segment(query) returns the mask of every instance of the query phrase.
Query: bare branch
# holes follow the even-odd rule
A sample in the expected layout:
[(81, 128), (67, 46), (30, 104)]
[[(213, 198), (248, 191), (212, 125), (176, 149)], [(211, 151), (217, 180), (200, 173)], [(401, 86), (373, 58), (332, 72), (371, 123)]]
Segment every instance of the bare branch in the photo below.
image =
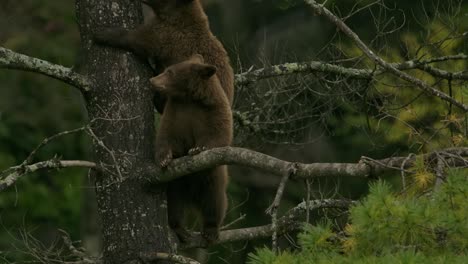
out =
[(94, 259), (87, 255), (84, 249), (82, 248), (76, 248), (71, 239), (69, 234), (66, 231), (59, 229), (59, 232), (62, 233), (62, 239), (65, 245), (70, 252), (74, 257), (79, 259), (79, 261), (75, 261), (72, 263), (89, 264), (97, 264), (102, 262), (98, 259)]
[(71, 69), (60, 65), (51, 63), (47, 61), (31, 57), (23, 54), (17, 53), (11, 50), (1, 47), (0, 48), (0, 68), (14, 69), (27, 71), (39, 73), (62, 81), (71, 85), (79, 89), (84, 92), (90, 91), (90, 84), (88, 80), (83, 76), (75, 72)]
[(359, 37), (356, 33), (349, 28), (345, 23), (326, 8), (322, 5), (313, 0), (305, 0), (306, 3), (310, 5), (317, 14), (325, 16), (329, 20), (339, 28), (343, 32), (354, 41), (359, 48), (371, 59), (375, 62), (382, 67), (395, 75), (400, 78), (409, 82), (418, 87), (425, 92), (440, 98), (457, 106), (466, 112), (468, 109), (468, 105), (458, 101), (446, 94), (432, 87), (423, 81), (412, 76), (406, 73), (401, 71), (375, 54)]
[[(372, 69), (362, 69), (346, 67), (321, 61), (312, 61), (308, 62), (299, 62), (279, 64), (255, 70), (237, 74), (235, 76), (235, 81), (236, 85), (245, 85), (254, 83), (260, 80), (265, 79), (300, 73), (308, 73), (317, 72), (337, 74), (352, 78), (361, 79), (367, 79), (373, 76), (385, 73), (387, 70), (381, 68), (375, 71)], [(455, 72), (453, 73), (430, 66), (427, 64), (452, 60), (468, 60), (468, 56), (464, 54), (458, 54), (456, 55), (452, 55), (433, 58), (426, 60), (411, 60), (398, 63), (391, 63), (390, 65), (399, 70), (404, 70), (419, 69), (427, 72), (436, 77), (447, 79), (453, 79), (468, 80), (468, 72)]]
[(50, 159), (50, 160), (38, 162), (30, 165), (23, 165), (12, 167), (0, 173), (0, 175), (7, 174), (7, 176), (0, 180), (0, 192), (14, 184), (18, 179), (27, 174), (43, 169), (56, 169), (72, 167), (77, 167), (97, 169), (100, 170), (100, 167), (96, 163), (88, 161), (80, 160), (68, 160)]
[[(154, 164), (145, 164), (139, 167), (142, 169), (141, 175), (154, 182), (167, 182), (183, 176), (216, 166), (233, 164), (246, 166), (277, 175), (283, 175), (287, 173), (292, 164), (296, 164), (297, 170), (293, 178), (333, 177), (334, 176), (357, 177), (377, 177), (384, 172), (392, 170), (401, 171), (400, 165), (405, 162), (404, 168), (410, 168), (416, 159), (416, 155), (409, 159), (406, 157), (395, 157), (379, 160), (373, 160), (364, 156), (359, 163), (313, 163), (307, 164), (284, 161), (265, 154), (246, 149), (233, 147), (224, 147), (222, 148), (215, 148), (205, 151), (193, 156), (187, 156), (176, 159), (172, 161), (167, 168), (161, 169)], [(462, 157), (468, 156), (468, 148), (450, 148), (422, 155), (424, 158), (429, 160), (434, 158), (436, 153), (451, 161), (447, 162), (452, 166), (468, 166), (468, 161)]]
[(227, 224), (226, 224), (219, 229), (221, 230), (225, 230), (241, 221), (245, 219), (246, 215), (247, 214), (241, 214), (238, 218)]
[[(228, 230), (220, 232), (219, 239), (213, 243), (216, 244), (221, 244), (239, 241), (243, 241), (269, 237), (273, 234), (274, 230), (272, 224), (268, 225), (238, 229)], [(300, 229), (302, 225), (299, 219), (305, 212), (307, 208), (307, 202), (303, 202), (298, 205), (289, 211), (282, 217), (278, 219), (277, 231), (279, 235), (292, 231)], [(311, 200), (308, 207), (311, 210), (330, 208), (337, 208), (346, 209), (355, 202), (347, 200), (325, 199), (323, 200)], [(185, 243), (180, 245), (183, 249), (189, 248), (204, 247), (208, 246), (205, 240), (198, 234)]]
[(147, 254), (140, 257), (146, 262), (151, 262), (157, 260), (164, 260), (169, 261), (174, 263), (187, 264), (200, 264), (199, 262), (190, 258), (179, 255), (167, 253), (161, 253), (157, 253)]
[(331, 73), (340, 74), (350, 77), (357, 78), (367, 78), (371, 77), (372, 71), (364, 69), (348, 68), (324, 62), (320, 61), (312, 61), (310, 62), (304, 62), (288, 63), (262, 68), (254, 71), (250, 71), (235, 75), (235, 81), (236, 85), (243, 85), (253, 83), (258, 81), (258, 80), (287, 75), (298, 73), (323, 72)]
[[(20, 254), (26, 256), (29, 260), (20, 263), (50, 263), (73, 264), (101, 264), (102, 260), (98, 257), (88, 256), (86, 253), (84, 248), (75, 246), (75, 242), (71, 241), (70, 237), (67, 232), (59, 229), (61, 235), (54, 238), (50, 236), (51, 240), (46, 245), (32, 235), (31, 232), (25, 229), (20, 229), (18, 238), (10, 233), (11, 239), (10, 237), (11, 247), (14, 249), (13, 254)], [(3, 257), (1, 259), (5, 261), (4, 263), (19, 263), (17, 262), (9, 262)], [(3, 256), (5, 252), (1, 252)]]
[(68, 135), (70, 134), (79, 132), (84, 130), (89, 126), (84, 126), (76, 129), (70, 130), (69, 130), (61, 132), (49, 137), (44, 139), (28, 156), (23, 162), (21, 165), (26, 165), (32, 162), (33, 159), (35, 154), (42, 148), (50, 142), (62, 136)]

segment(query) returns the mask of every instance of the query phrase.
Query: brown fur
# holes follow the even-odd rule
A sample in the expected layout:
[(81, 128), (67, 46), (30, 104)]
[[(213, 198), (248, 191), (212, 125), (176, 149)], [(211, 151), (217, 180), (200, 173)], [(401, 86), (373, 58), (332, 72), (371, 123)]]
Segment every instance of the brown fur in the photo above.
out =
[[(96, 34), (95, 39), (97, 42), (126, 49), (147, 58), (154, 58), (164, 67), (175, 64), (187, 59), (194, 54), (201, 54), (207, 63), (213, 65), (218, 69), (216, 74), (230, 103), (232, 105), (234, 89), (234, 77), (233, 70), (230, 64), (228, 56), (223, 46), (215, 36), (210, 31), (208, 19), (204, 12), (200, 0), (150, 0), (145, 3), (151, 6), (155, 13), (155, 17), (146, 24), (141, 25), (134, 30), (129, 31), (121, 29), (108, 29)], [(162, 112), (161, 106), (157, 106), (159, 112)]]
[[(156, 162), (164, 168), (171, 159), (187, 155), (191, 150), (227, 146), (232, 143), (232, 115), (229, 102), (215, 74), (216, 70), (214, 66), (203, 64), (203, 58), (199, 55), (195, 55), (191, 59), (169, 67), (161, 74), (151, 79), (154, 89), (166, 95), (168, 99), (160, 124), (156, 140)], [(190, 205), (201, 213), (203, 220), (203, 227), (202, 234), (210, 241), (217, 239), (219, 232), (219, 228), (223, 221), (227, 206), (226, 190), (228, 179), (227, 166), (219, 166), (193, 174), (185, 176), (169, 183), (168, 188), (168, 203), (169, 223), (182, 239), (186, 239), (188, 234), (182, 226), (182, 222), (186, 208)]]

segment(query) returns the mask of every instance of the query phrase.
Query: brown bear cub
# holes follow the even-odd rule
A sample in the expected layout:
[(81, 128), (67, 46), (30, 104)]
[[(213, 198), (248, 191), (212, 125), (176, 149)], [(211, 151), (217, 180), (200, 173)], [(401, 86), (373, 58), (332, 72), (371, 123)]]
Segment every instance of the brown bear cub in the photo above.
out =
[[(163, 68), (185, 60), (193, 54), (201, 54), (207, 63), (214, 66), (218, 69), (216, 74), (229, 101), (232, 105), (234, 89), (234, 74), (226, 51), (221, 43), (210, 31), (208, 19), (204, 12), (200, 0), (148, 0), (143, 2), (148, 5), (153, 9), (155, 16), (149, 22), (129, 31), (124, 29), (109, 29), (99, 32), (95, 36), (96, 42), (107, 45), (125, 49), (133, 52), (145, 58), (154, 59)], [(165, 98), (158, 101), (160, 102), (155, 102), (157, 109), (161, 114), (165, 103)]]
[[(233, 132), (232, 115), (229, 101), (223, 90), (216, 73), (216, 67), (203, 63), (203, 57), (197, 54), (187, 60), (169, 67), (162, 73), (150, 80), (154, 89), (167, 97), (167, 102), (161, 118), (156, 140), (156, 162), (162, 167), (167, 166), (171, 159), (195, 153), (201, 150), (217, 147), (229, 146), (232, 141)], [(203, 220), (202, 235), (210, 242), (216, 240), (219, 234), (219, 229), (225, 217), (227, 205), (226, 189), (228, 180), (227, 166), (220, 166), (182, 177), (169, 183), (167, 192), (168, 198), (168, 213), (170, 226), (177, 233), (181, 240), (186, 240), (190, 234), (182, 227), (186, 208), (193, 208), (200, 212)]]

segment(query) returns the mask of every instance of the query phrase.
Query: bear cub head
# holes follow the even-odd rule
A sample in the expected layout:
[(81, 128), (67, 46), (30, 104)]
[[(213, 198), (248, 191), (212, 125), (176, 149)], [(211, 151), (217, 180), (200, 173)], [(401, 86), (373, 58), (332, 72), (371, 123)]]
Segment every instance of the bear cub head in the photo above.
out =
[(215, 74), (217, 70), (215, 66), (205, 64), (202, 55), (196, 54), (187, 60), (170, 66), (164, 70), (164, 72), (150, 79), (152, 85), (154, 90), (172, 98), (191, 100), (203, 100), (203, 97), (211, 92), (206, 90), (213, 86), (208, 84), (217, 78)]

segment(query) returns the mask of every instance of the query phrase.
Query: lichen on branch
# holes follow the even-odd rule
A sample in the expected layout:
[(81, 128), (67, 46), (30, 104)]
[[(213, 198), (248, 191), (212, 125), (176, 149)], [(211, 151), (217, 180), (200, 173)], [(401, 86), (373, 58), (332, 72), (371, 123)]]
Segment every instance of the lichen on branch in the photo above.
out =
[(84, 76), (79, 74), (75, 72), (70, 68), (69, 68), (40, 59), (32, 57), (12, 51), (12, 50), (0, 47), (0, 68), (14, 69), (39, 73), (62, 81), (75, 87), (85, 92), (90, 90), (90, 83)]

